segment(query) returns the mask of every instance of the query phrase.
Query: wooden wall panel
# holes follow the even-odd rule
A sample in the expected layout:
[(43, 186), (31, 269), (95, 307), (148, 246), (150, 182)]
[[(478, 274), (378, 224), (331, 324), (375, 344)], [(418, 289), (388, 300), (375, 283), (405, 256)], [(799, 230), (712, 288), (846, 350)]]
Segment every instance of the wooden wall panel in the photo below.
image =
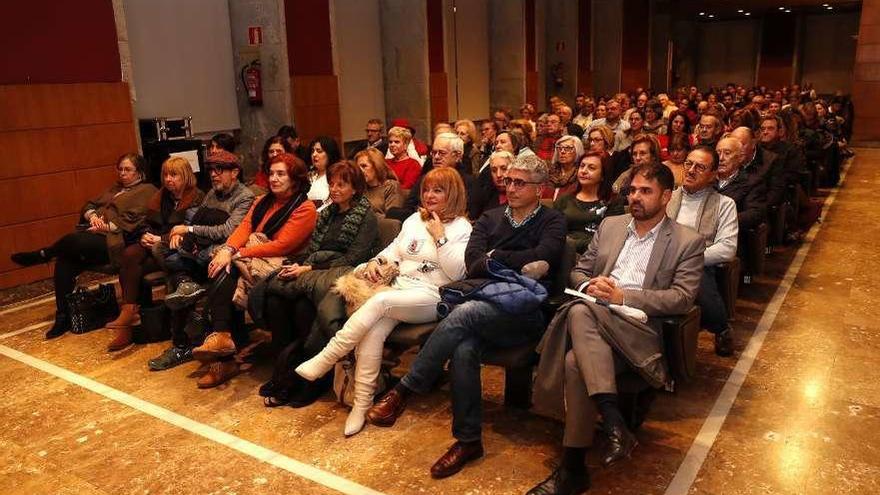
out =
[(127, 84), (121, 83), (82, 83), (78, 84), (8, 85), (0, 86), (0, 131), (34, 129), (108, 123), (132, 122), (132, 113)]
[(0, 196), (4, 201), (4, 208), (0, 209), (0, 289), (51, 276), (51, 266), (42, 266), (22, 269), (10, 262), (9, 257), (14, 252), (45, 247), (73, 229), (83, 204), (111, 186), (115, 180), (115, 160), (123, 153), (137, 150), (127, 83), (91, 83), (0, 86), (0, 146), (5, 156), (0, 172)]
[(448, 77), (446, 72), (431, 72), (429, 76), (431, 122), (432, 126), (440, 122), (449, 122), (448, 82)]
[(130, 122), (103, 124), (69, 127), (0, 132), (0, 149), (4, 150), (4, 162), (0, 174), (0, 179), (37, 175), (74, 170), (89, 162), (97, 164), (112, 165), (121, 154), (134, 150), (137, 146)]
[(294, 120), (302, 140), (307, 143), (318, 136), (326, 135), (334, 138), (341, 144), (341, 132), (338, 78), (334, 75), (313, 76), (293, 76), (291, 79), (293, 99), (293, 110)]

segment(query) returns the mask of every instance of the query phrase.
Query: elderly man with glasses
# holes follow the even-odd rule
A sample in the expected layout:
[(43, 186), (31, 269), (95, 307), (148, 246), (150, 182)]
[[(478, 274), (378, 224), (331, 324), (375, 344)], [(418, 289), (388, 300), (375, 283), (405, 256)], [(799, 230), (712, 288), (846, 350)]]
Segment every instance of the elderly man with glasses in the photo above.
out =
[[(546, 324), (539, 308), (518, 314), (512, 314), (491, 302), (480, 300), (469, 300), (457, 306), (438, 325), (401, 381), (368, 412), (367, 417), (372, 424), (391, 427), (404, 410), (407, 400), (413, 393), (424, 394), (430, 392), (442, 374), (445, 362), (450, 361), (453, 417), (452, 432), (457, 441), (431, 468), (431, 477), (442, 478), (455, 474), (469, 462), (483, 456), (481, 437), (481, 400), (480, 357), (483, 349), (515, 346), (538, 340)], [(502, 181), (506, 188), (507, 206), (489, 210), (475, 223), (465, 254), (468, 279), (489, 278), (487, 263), (493, 259), (508, 268), (538, 281), (549, 289), (553, 270), (562, 257), (566, 234), (565, 218), (559, 211), (541, 206), (540, 194), (547, 177), (546, 165), (534, 155), (520, 155), (510, 164)]]
[(729, 262), (737, 255), (738, 227), (736, 204), (734, 200), (716, 191), (714, 187), (719, 159), (714, 149), (703, 146), (699, 146), (690, 152), (684, 163), (684, 179), (681, 188), (675, 190), (667, 207), (667, 216), (681, 224), (697, 230), (705, 239), (704, 270), (696, 302), (701, 308), (701, 326), (715, 335), (715, 353), (721, 356), (730, 356), (733, 352), (733, 344), (727, 311), (716, 281), (716, 269), (719, 264)]

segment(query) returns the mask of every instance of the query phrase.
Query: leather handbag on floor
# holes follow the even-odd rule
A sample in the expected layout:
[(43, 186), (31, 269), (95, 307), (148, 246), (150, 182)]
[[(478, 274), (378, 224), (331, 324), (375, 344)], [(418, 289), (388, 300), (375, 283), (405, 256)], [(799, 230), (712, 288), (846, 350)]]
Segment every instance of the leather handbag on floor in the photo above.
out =
[(80, 334), (103, 327), (110, 321), (114, 319), (119, 312), (119, 308), (116, 298), (114, 287), (110, 284), (101, 284), (95, 289), (91, 290), (81, 287), (76, 289), (66, 297), (71, 319), (71, 333)]
[[(354, 381), (356, 361), (352, 352), (347, 357), (337, 362), (334, 367), (333, 388), (337, 401), (342, 405), (352, 406), (354, 401)], [(377, 385), (374, 395), (379, 396), (385, 392), (387, 380), (384, 372), (380, 371), (377, 380)]]

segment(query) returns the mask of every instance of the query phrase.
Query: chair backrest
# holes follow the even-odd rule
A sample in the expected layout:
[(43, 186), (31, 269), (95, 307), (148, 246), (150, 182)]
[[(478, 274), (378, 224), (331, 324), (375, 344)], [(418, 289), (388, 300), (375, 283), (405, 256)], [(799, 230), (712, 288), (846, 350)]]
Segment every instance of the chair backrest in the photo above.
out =
[(378, 220), (378, 227), (380, 242), (382, 248), (386, 247), (394, 240), (401, 230), (401, 221), (394, 219), (380, 217)]

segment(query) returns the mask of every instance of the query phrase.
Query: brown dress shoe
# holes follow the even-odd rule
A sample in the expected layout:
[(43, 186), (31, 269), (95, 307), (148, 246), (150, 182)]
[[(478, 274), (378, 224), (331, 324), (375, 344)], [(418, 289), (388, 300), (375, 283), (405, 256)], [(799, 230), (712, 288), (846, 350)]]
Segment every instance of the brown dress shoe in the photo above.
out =
[(230, 332), (213, 332), (206, 337), (202, 345), (193, 349), (193, 358), (202, 362), (209, 362), (217, 360), (219, 358), (229, 356), (235, 354), (236, 348)]
[(198, 388), (211, 388), (219, 386), (240, 373), (240, 365), (234, 361), (218, 361), (210, 364), (207, 373), (198, 379), (197, 384)]
[(108, 344), (107, 348), (108, 352), (114, 352), (123, 349), (132, 343), (132, 327), (129, 326), (125, 327), (119, 327), (114, 330), (115, 332), (113, 340)]
[(141, 325), (141, 320), (139, 312), (139, 305), (135, 304), (123, 304), (120, 310), (120, 313), (117, 318), (105, 324), (105, 328), (117, 328), (137, 326)]
[(457, 441), (431, 468), (431, 476), (436, 479), (444, 478), (455, 474), (461, 470), (468, 462), (479, 458), (484, 455), (483, 447), (481, 442), (463, 442)]
[(366, 416), (370, 423), (377, 426), (388, 427), (392, 426), (405, 409), (406, 405), (406, 398), (404, 397), (394, 389), (392, 389), (367, 411)]

